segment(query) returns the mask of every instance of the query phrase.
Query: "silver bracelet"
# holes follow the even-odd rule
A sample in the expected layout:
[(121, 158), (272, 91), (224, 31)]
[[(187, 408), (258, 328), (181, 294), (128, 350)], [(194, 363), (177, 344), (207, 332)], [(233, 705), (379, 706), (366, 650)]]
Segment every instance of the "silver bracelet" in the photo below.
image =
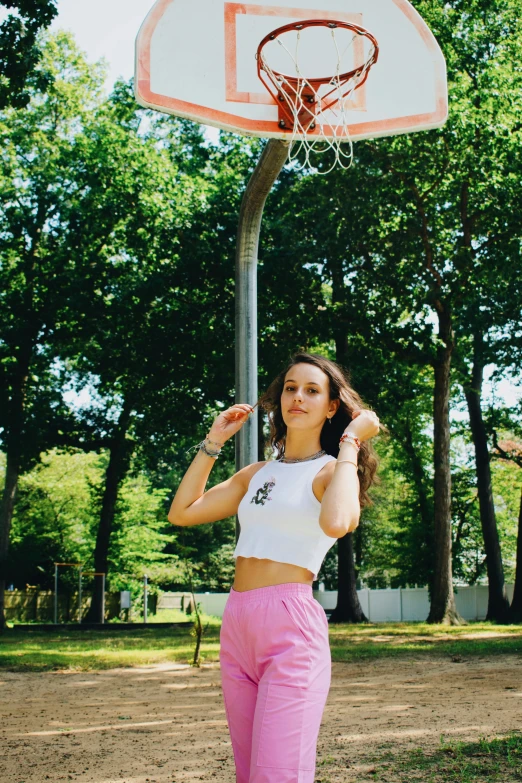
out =
[(204, 452), (207, 456), (209, 456), (215, 459), (220, 455), (221, 449), (219, 451), (215, 452), (209, 451), (207, 450), (205, 440), (201, 442), (200, 446), (200, 450)]
[(207, 456), (211, 456), (216, 460), (221, 452), (221, 448), (216, 452), (208, 451), (206, 447), (206, 441), (208, 440), (209, 443), (213, 443), (216, 445), (221, 445), (216, 443), (205, 438), (204, 440), (197, 444), (189, 448), (186, 453), (194, 449), (198, 449), (204, 452)]
[(224, 444), (223, 443), (215, 442), (206, 437), (205, 440), (206, 441), (211, 444), (218, 446), (220, 448), (222, 448)]

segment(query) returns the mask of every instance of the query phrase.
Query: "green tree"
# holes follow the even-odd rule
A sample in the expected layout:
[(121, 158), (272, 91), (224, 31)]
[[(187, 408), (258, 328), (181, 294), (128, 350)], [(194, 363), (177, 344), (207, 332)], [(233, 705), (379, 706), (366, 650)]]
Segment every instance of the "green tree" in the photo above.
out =
[[(336, 172), (323, 180), (318, 176), (303, 179), (286, 205), (295, 224), (301, 220), (299, 249), (305, 262), (319, 264), (324, 280), (332, 285), (332, 305), (326, 312), (336, 344), (336, 356), (342, 363), (348, 336), (357, 333), (367, 344), (369, 362), (374, 363), (376, 345), (402, 367), (408, 364), (433, 371), (434, 458), (433, 463), (434, 557), (429, 622), (460, 623), (452, 591), (450, 418), (449, 413), (452, 390), (452, 360), (457, 350), (460, 367), (464, 356), (470, 357), (468, 334), (475, 326), (486, 282), (503, 281), (489, 291), (511, 293), (511, 304), (495, 324), (514, 338), (512, 317), (521, 284), (514, 285), (515, 271), (520, 262), (519, 188), (521, 127), (520, 123), (521, 73), (513, 64), (519, 61), (522, 48), (520, 14), (513, 0), (464, 3), (457, 1), (414, 3), (441, 43), (447, 61), (450, 93), (450, 114), (446, 126), (439, 130), (355, 144), (355, 166), (347, 172)], [(490, 557), (491, 606), (506, 610), (500, 557)], [(505, 295), (496, 315), (501, 316)]]
[(42, 65), (54, 78), (46, 93), (34, 89), (31, 101), (25, 109), (7, 109), (0, 114), (1, 159), (0, 248), (0, 300), (3, 316), (0, 339), (1, 405), (2, 440), (6, 454), (6, 477), (0, 513), (0, 628), (4, 624), (3, 601), (9, 535), (19, 474), (34, 461), (42, 450), (55, 444), (60, 414), (66, 430), (72, 425), (53, 384), (52, 368), (56, 353), (52, 348), (53, 334), (67, 307), (67, 300), (78, 286), (77, 280), (83, 278), (85, 287), (89, 278), (85, 271), (70, 263), (71, 222), (76, 213), (76, 186), (72, 152), (76, 138), (86, 117), (100, 98), (104, 70), (88, 65), (67, 34), (50, 37), (42, 54)]
[[(252, 167), (252, 143), (225, 137), (217, 148), (207, 144), (200, 127), (140, 110), (135, 104), (131, 85), (118, 84), (110, 100), (94, 114), (77, 145), (79, 203), (73, 256), (90, 265), (95, 282), (74, 300), (58, 334), (69, 373), (78, 380), (78, 387), (91, 377), (102, 406), (96, 414), (86, 409), (84, 417), (96, 426), (110, 453), (94, 555), (95, 571), (107, 572), (119, 489), (135, 455), (148, 468), (178, 451), (172, 446), (216, 415), (216, 405), (231, 404), (233, 396), (233, 242), (236, 231), (235, 216), (245, 171)], [(99, 617), (101, 594), (97, 588), (88, 616)]]
[[(42, 460), (20, 478), (18, 496), (13, 519), (9, 557), (7, 568), (7, 579), (19, 589), (24, 589), (26, 584), (39, 585), (45, 589), (53, 589), (54, 562), (80, 563), (89, 564), (96, 521), (95, 490), (100, 480), (100, 456), (94, 453), (86, 454), (82, 452), (69, 453), (57, 450), (52, 450), (42, 455)], [(72, 588), (76, 589), (76, 574), (70, 582), (70, 572), (63, 572), (60, 579)]]
[[(106, 450), (100, 453), (54, 449), (41, 456), (41, 461), (20, 479), (19, 494), (13, 521), (7, 579), (21, 590), (29, 583), (52, 589), (54, 585), (54, 562), (81, 563), (85, 573), (94, 571), (93, 555), (108, 458)], [(152, 487), (150, 480), (143, 472), (132, 470), (123, 481), (115, 511), (114, 530), (108, 556), (110, 577), (106, 585), (108, 590), (126, 589), (130, 584), (138, 594), (146, 572), (155, 587), (167, 586), (180, 579), (179, 557), (166, 551), (178, 534), (165, 519), (165, 500), (168, 490)], [(60, 571), (60, 585), (71, 591), (77, 588), (77, 575), (75, 571)]]
[(52, 82), (52, 71), (42, 61), (42, 50), (39, 39), (39, 33), (50, 25), (57, 13), (56, 0), (1, 0), (0, 6), (14, 10), (16, 13), (9, 14), (0, 27), (0, 110), (10, 106), (21, 108), (27, 106), (35, 89), (43, 92)]

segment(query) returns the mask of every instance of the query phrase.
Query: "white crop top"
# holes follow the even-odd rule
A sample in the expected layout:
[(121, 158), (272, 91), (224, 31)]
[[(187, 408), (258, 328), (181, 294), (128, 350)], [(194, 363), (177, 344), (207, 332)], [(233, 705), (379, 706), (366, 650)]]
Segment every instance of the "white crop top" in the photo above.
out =
[(277, 461), (270, 461), (257, 471), (250, 481), (247, 491), (238, 506), (238, 516), (240, 527), (240, 534), (233, 556), (252, 557), (293, 564), (309, 569), (316, 579), (325, 556), (338, 539), (326, 535), (319, 525), (321, 504), (314, 495), (312, 487), (313, 480), (322, 467), (336, 457), (325, 455), (317, 459), (302, 463), (285, 463)]

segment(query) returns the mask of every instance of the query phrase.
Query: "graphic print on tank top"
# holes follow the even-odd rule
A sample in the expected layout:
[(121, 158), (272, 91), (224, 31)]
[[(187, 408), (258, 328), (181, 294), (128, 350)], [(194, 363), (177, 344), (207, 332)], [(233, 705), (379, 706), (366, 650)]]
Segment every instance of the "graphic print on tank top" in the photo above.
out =
[(271, 476), (263, 485), (262, 487), (258, 488), (256, 492), (252, 498), (251, 497), (250, 503), (254, 503), (257, 505), (264, 505), (266, 501), (273, 500), (269, 496), (276, 483), (275, 477)]

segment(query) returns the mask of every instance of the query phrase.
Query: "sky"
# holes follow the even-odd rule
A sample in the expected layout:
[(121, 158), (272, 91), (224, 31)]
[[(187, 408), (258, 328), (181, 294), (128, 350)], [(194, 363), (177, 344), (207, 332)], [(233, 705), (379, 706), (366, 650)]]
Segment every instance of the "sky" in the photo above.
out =
[[(79, 45), (86, 53), (89, 60), (94, 62), (104, 57), (108, 64), (107, 90), (109, 90), (116, 79), (121, 76), (127, 81), (134, 73), (134, 50), (135, 40), (141, 24), (154, 4), (153, 0), (58, 0), (58, 15), (51, 26), (51, 30), (66, 29), (73, 33)], [(487, 379), (493, 370), (491, 365), (485, 372), (485, 399), (493, 399), (493, 394), (500, 404), (515, 405), (522, 397), (522, 385), (516, 385), (506, 378), (497, 383), (494, 389)]]
[(89, 60), (96, 61), (103, 57), (109, 65), (108, 88), (120, 76), (127, 80), (134, 73), (134, 45), (137, 34), (142, 23), (153, 4), (152, 0), (58, 0), (58, 14), (51, 27), (51, 31), (60, 28), (72, 31), (79, 45), (87, 54)]

